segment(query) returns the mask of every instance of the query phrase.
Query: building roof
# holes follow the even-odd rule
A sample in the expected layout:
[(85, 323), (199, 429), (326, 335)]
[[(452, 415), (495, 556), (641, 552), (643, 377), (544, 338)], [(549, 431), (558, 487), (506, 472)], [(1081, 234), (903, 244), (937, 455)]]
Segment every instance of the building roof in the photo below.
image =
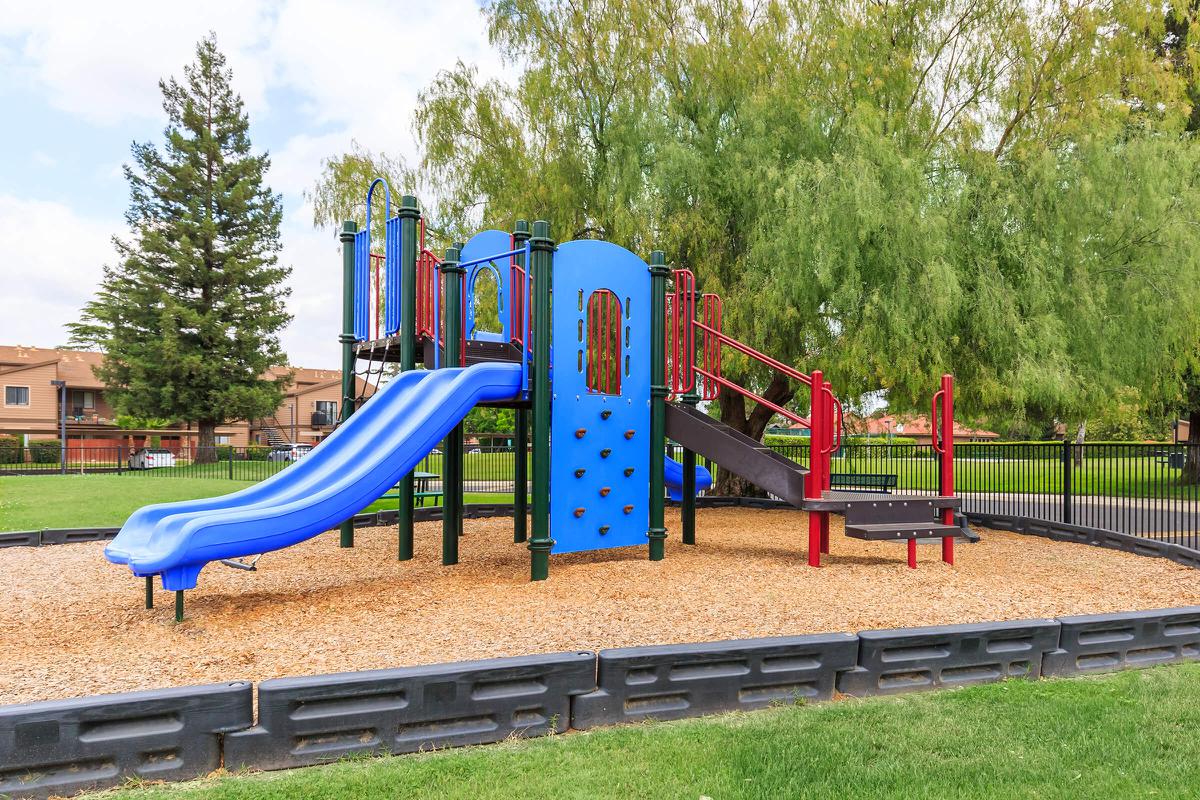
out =
[[(104, 356), (101, 352), (79, 350), (0, 345), (0, 375), (50, 363), (58, 362), (57, 378), (66, 381), (68, 386), (73, 388), (104, 389), (106, 385), (94, 375), (93, 368), (101, 366)], [(289, 374), (293, 374), (293, 382), (287, 394), (302, 394), (340, 380), (341, 371), (295, 367), (281, 366), (268, 369), (265, 377), (276, 377)]]
[[(913, 416), (901, 415), (885, 415), (858, 420), (856, 426), (861, 433), (883, 436), (889, 433), (900, 436), (931, 436), (930, 418), (922, 415)], [(991, 431), (971, 428), (956, 421), (954, 423), (954, 437), (982, 439), (999, 439), (999, 434)]]
[(57, 379), (66, 380), (68, 387), (79, 388), (104, 389), (104, 384), (93, 374), (93, 369), (102, 363), (103, 353), (75, 350), (0, 345), (0, 372), (6, 373), (50, 363), (58, 362)]

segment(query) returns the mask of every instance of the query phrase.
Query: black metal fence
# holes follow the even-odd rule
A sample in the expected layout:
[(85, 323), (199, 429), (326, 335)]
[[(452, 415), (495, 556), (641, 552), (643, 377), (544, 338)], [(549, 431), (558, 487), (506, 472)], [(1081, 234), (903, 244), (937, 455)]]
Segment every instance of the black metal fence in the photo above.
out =
[[(1123, 443), (969, 443), (955, 445), (955, 485), (966, 512), (1030, 517), (1096, 527), (1200, 547), (1200, 484), (1195, 483), (1196, 464), (1200, 463), (1200, 445)], [(287, 468), (307, 451), (259, 446), (235, 447), (221, 445), (211, 448), (155, 449), (149, 464), (142, 453), (122, 447), (68, 447), (65, 469), (67, 473), (111, 473), (158, 478), (184, 477), (256, 482)], [(929, 444), (845, 444), (831, 458), (833, 488), (854, 491), (880, 490), (934, 495), (939, 484), (940, 461)], [(467, 446), (464, 458), (465, 491), (469, 494), (513, 494), (516, 456), (511, 447)], [(59, 448), (10, 448), (0, 450), (0, 475), (45, 475), (64, 471)], [(415, 468), (422, 491), (441, 491), (442, 453), (436, 449)], [(808, 463), (808, 443), (774, 445), (774, 449), (804, 466)], [(672, 444), (667, 452), (678, 460), (682, 449)], [(700, 456), (698, 463), (713, 470), (715, 466)]]

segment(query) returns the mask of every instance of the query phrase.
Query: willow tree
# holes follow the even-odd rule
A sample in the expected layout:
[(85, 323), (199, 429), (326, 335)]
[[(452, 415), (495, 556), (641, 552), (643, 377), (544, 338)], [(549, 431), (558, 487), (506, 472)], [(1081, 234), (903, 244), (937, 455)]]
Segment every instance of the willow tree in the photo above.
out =
[[(1086, 414), (1119, 386), (1140, 386), (1147, 398), (1180, 393), (1179, 376), (1196, 348), (1172, 350), (1194, 332), (1197, 240), (1196, 144), (1184, 135), (1188, 83), (1178, 60), (1160, 57), (1167, 26), (1158, 4), (1088, 2), (1033, 5), (1016, 0), (919, 0), (887, 4), (806, 0), (668, 2), (664, 0), (505, 0), (484, 7), (493, 46), (520, 71), (513, 84), (483, 79), (464, 63), (438, 77), (421, 97), (415, 124), (422, 149), (421, 177), (438, 197), (438, 213), (459, 227), (506, 226), (518, 215), (550, 218), (558, 238), (601, 237), (643, 253), (656, 246), (696, 273), (702, 289), (724, 295), (728, 332), (804, 371), (820, 366), (846, 399), (883, 386), (895, 408), (924, 408), (942, 370), (958, 374), (962, 411), (1065, 417)], [(807, 411), (803, 388), (731, 354), (725, 375), (778, 403)], [(770, 411), (724, 389), (718, 403), (723, 420), (757, 438), (771, 419)], [(727, 475), (720, 490), (739, 489)]]

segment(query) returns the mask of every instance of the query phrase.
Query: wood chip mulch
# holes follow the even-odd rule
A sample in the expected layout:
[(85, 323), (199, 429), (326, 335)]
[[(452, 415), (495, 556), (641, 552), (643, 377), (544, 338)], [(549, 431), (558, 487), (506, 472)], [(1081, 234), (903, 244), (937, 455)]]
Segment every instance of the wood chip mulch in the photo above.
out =
[(359, 529), (355, 549), (339, 549), (336, 532), (263, 557), (255, 573), (208, 565), (196, 590), (187, 593), (186, 621), (174, 624), (172, 594), (159, 590), (154, 610), (143, 609), (143, 582), (102, 558), (103, 543), (0, 550), (0, 704), (191, 684), (358, 670), (555, 651), (1039, 617), (1200, 604), (1200, 571), (1157, 559), (984, 529), (980, 544), (958, 544), (956, 566), (942, 564), (937, 545), (921, 545), (918, 570), (907, 570), (903, 543), (863, 543), (842, 537), (840, 516), (832, 519), (832, 551), (821, 570), (806, 568), (806, 515), (793, 510), (701, 509), (695, 548), (680, 544), (678, 518), (670, 518), (666, 561), (650, 563), (643, 548), (553, 556), (550, 581), (529, 583), (527, 548), (513, 544), (510, 519), (468, 520), (461, 546), (462, 564), (447, 568), (440, 566), (440, 522), (417, 525), (415, 561), (397, 562), (395, 528)]

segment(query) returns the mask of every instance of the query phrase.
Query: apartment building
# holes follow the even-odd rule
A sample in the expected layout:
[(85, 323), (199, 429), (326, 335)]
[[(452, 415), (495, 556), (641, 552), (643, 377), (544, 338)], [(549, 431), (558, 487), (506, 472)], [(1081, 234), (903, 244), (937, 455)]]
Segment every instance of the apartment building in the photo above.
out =
[[(161, 428), (124, 429), (117, 425), (114, 411), (106, 399), (106, 388), (92, 369), (100, 365), (103, 357), (99, 352), (0, 345), (0, 389), (4, 390), (0, 411), (0, 435), (14, 435), (25, 440), (59, 437), (61, 414), (65, 411), (68, 447), (140, 446), (156, 436), (163, 446), (174, 449), (196, 444), (198, 432), (193, 425), (181, 423)], [(315, 443), (332, 431), (340, 401), (341, 371), (276, 366), (267, 372), (272, 377), (290, 373), (294, 379), (278, 409), (267, 418), (234, 422), (217, 428), (218, 443), (239, 446), (290, 442)], [(60, 388), (56, 381), (65, 382), (66, 407), (60, 407)]]

